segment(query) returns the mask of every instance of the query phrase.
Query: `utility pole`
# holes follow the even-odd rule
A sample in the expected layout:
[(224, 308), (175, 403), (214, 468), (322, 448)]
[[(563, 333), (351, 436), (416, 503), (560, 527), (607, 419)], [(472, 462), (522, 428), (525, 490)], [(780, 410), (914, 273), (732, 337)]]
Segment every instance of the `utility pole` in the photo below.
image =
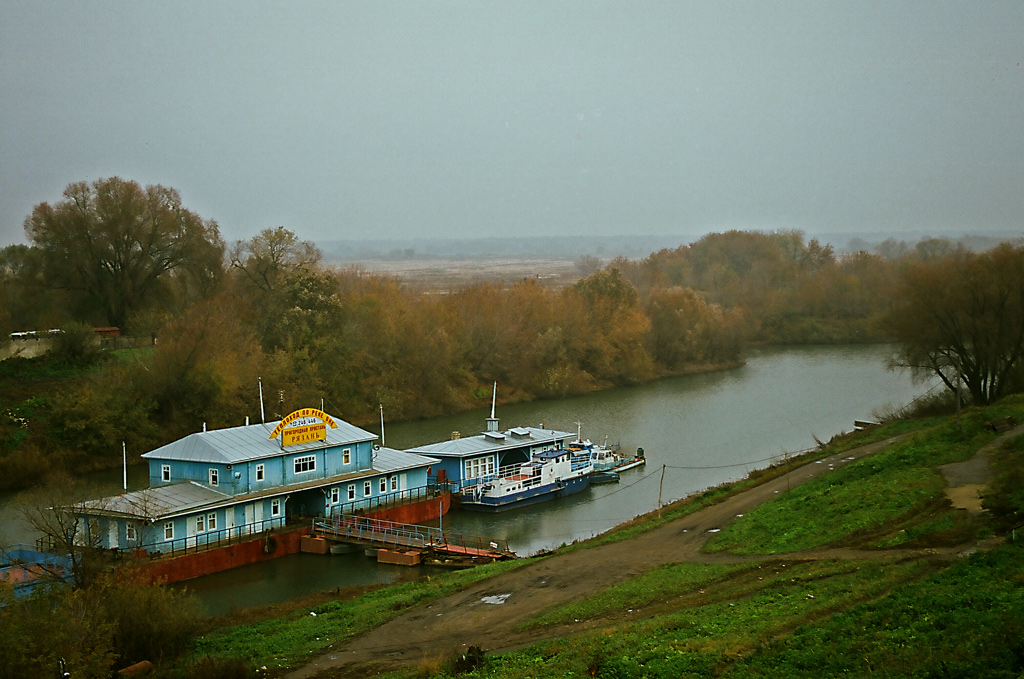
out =
[(666, 466), (667, 465), (663, 464), (659, 485), (658, 508), (658, 516), (661, 517), (662, 497), (663, 483), (665, 472)]

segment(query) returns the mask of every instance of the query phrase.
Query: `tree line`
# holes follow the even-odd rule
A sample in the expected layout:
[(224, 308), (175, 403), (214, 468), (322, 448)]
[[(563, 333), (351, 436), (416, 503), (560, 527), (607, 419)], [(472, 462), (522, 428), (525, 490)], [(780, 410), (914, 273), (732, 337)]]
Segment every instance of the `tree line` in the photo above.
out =
[[(950, 303), (962, 305), (1015, 276), (1022, 250), (1010, 246), (978, 255), (945, 240), (894, 257), (864, 252), (844, 256), (798, 233), (725, 232), (636, 261), (617, 259), (602, 267), (581, 261), (583, 276), (568, 288), (554, 289), (529, 278), (510, 285), (483, 283), (429, 295), (391, 277), (325, 267), (318, 248), (281, 226), (227, 246), (216, 224), (185, 208), (175, 190), (113, 178), (70, 185), (58, 203), (38, 205), (24, 223), (29, 243), (0, 250), (0, 329), (62, 327), (61, 345), (45, 359), (0, 362), (0, 380), (20, 388), (4, 389), (0, 460), (5, 479), (32, 479), (53, 464), (77, 471), (114, 462), (122, 440), (139, 453), (202, 427), (234, 426), (259, 413), (259, 382), (262, 378), (268, 420), (303, 405), (318, 404), (358, 425), (375, 423), (381, 404), (391, 420), (427, 417), (484, 405), (496, 380), (504, 401), (556, 397), (737, 364), (747, 342), (805, 342), (900, 341), (902, 362), (924, 371), (955, 365), (974, 400), (992, 399), (1014, 383), (1020, 359), (1012, 350), (971, 364), (962, 357), (983, 349), (977, 336), (953, 359), (954, 348), (926, 349), (941, 338), (913, 334), (905, 304), (916, 294), (948, 294), (941, 285), (917, 292), (930, 271), (940, 280), (955, 270), (973, 281), (986, 271), (996, 278)], [(89, 350), (89, 327), (109, 325), (156, 345), (101, 358)], [(1007, 293), (1002, 307), (962, 311), (1000, 322), (999, 343), (1021, 343), (1019, 291)], [(984, 257), (1002, 257), (991, 267)]]

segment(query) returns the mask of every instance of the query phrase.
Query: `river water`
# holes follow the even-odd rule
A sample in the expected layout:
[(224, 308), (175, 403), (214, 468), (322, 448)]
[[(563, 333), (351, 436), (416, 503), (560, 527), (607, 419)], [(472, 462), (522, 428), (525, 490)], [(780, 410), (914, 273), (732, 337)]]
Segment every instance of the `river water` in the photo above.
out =
[[(595, 486), (573, 496), (498, 514), (455, 511), (442, 518), (444, 528), (492, 538), (506, 538), (512, 550), (523, 556), (596, 535), (636, 516), (657, 509), (659, 498), (665, 503), (744, 476), (750, 471), (814, 446), (816, 437), (823, 441), (853, 428), (854, 420), (870, 420), (880, 408), (903, 406), (935, 385), (914, 383), (907, 374), (886, 369), (890, 348), (876, 345), (767, 348), (750, 350), (745, 365), (728, 371), (665, 379), (653, 383), (565, 399), (497, 406), (501, 429), (537, 424), (574, 433), (580, 421), (585, 439), (618, 444), (627, 452), (643, 446), (648, 461), (646, 467), (622, 473), (619, 484)], [(350, 585), (395, 581), (424, 574), (425, 569), (381, 565), (359, 554), (329, 556), (297, 555), (188, 581), (187, 585), (213, 615), (237, 607), (272, 603), (312, 592)], [(448, 417), (385, 426), (386, 446), (402, 449), (449, 438), (454, 430), (469, 436), (483, 431), (488, 408)], [(132, 469), (129, 487), (145, 485), (145, 469)], [(122, 481), (119, 474), (105, 477), (106, 492), (117, 492)]]

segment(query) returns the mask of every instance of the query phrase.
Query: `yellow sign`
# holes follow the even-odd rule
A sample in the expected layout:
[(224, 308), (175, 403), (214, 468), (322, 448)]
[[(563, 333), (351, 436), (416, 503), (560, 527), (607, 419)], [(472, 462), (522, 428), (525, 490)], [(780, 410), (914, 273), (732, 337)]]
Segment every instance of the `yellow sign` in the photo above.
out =
[(282, 430), (282, 446), (286, 447), (290, 445), (315, 441), (326, 440), (326, 432), (327, 426), (323, 422), (314, 424), (295, 427)]
[(303, 408), (293, 412), (280, 421), (268, 438), (273, 439), (280, 435), (291, 424), (295, 423), (299, 426), (306, 426), (314, 423), (306, 421), (306, 418), (314, 418), (320, 420), (325, 427), (325, 435), (326, 433), (326, 426), (337, 429), (337, 425), (331, 417), (322, 411), (314, 408)]

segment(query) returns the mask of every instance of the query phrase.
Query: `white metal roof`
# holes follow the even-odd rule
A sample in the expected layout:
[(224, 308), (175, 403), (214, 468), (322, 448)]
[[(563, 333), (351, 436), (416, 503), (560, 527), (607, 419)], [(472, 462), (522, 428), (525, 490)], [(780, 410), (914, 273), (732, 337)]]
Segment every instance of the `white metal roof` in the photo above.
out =
[(279, 438), (269, 439), (278, 421), (195, 433), (141, 455), (142, 458), (222, 464), (231, 464), (295, 453), (374, 440), (378, 436), (334, 417), (337, 428), (327, 428), (327, 441), (316, 441), (292, 445), (282, 452)]
[(229, 495), (193, 481), (188, 481), (146, 489), (82, 503), (88, 514), (121, 515), (153, 520), (199, 508), (222, 501), (232, 499)]
[(408, 453), (414, 453), (447, 457), (465, 457), (495, 452), (505, 451), (558, 442), (577, 435), (573, 433), (530, 427), (518, 427), (504, 432), (499, 432), (504, 435), (500, 437), (493, 436), (494, 432), (487, 432), (477, 435), (444, 441), (408, 449)]

